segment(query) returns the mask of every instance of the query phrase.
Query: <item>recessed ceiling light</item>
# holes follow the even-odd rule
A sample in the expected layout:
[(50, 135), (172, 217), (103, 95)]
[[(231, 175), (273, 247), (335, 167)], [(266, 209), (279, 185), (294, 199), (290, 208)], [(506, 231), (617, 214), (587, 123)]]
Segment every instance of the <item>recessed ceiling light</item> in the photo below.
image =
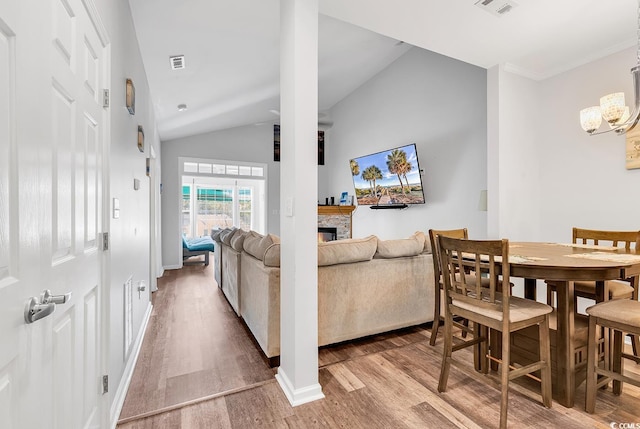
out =
[(183, 103), (184, 104), (179, 104), (177, 107), (178, 111), (183, 111), (187, 110), (187, 105)]

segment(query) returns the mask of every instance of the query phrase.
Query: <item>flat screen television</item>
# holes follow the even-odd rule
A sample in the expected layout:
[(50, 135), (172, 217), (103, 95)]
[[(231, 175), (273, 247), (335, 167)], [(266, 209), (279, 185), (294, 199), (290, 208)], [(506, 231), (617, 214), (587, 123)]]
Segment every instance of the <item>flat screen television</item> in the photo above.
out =
[(370, 205), (379, 208), (404, 207), (411, 204), (424, 204), (425, 200), (418, 156), (415, 143), (395, 148), (367, 155), (349, 160), (355, 189), (355, 193), (358, 205)]

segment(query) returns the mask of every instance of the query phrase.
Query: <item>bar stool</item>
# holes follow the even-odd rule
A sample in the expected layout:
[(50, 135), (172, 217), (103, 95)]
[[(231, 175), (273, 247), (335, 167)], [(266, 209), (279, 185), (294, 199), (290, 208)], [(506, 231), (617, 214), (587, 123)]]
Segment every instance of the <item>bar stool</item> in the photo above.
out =
[[(632, 300), (614, 300), (603, 302), (587, 308), (586, 311), (589, 316), (587, 370), (585, 409), (588, 413), (593, 413), (595, 408), (595, 401), (598, 389), (614, 379), (613, 394), (621, 395), (623, 382), (627, 382), (640, 388), (640, 378), (631, 378), (624, 375), (622, 362), (623, 358), (636, 361), (635, 356), (623, 352), (623, 339), (625, 334), (634, 334), (637, 338), (640, 334), (640, 302)], [(610, 364), (610, 368), (599, 368), (597, 359), (600, 328), (613, 330), (614, 339), (613, 344), (613, 354)], [(604, 376), (598, 381), (598, 375)]]

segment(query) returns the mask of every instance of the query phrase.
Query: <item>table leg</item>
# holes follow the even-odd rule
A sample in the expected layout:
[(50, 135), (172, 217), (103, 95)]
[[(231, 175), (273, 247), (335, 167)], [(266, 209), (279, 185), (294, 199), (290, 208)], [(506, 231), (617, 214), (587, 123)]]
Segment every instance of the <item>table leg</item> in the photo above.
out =
[(558, 402), (567, 407), (573, 407), (575, 398), (575, 349), (573, 336), (575, 331), (574, 310), (575, 312), (574, 295), (574, 283), (570, 281), (563, 282), (557, 281), (557, 315), (556, 352), (556, 363)]
[(524, 281), (524, 295), (526, 299), (536, 300), (537, 298), (536, 293), (536, 289), (537, 283), (536, 279), (525, 278)]

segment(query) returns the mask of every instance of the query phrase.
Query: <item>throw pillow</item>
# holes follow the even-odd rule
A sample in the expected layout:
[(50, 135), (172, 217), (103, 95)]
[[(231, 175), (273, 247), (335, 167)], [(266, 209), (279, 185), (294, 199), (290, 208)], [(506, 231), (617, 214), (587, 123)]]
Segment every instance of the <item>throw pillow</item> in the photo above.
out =
[(222, 242), (227, 245), (230, 246), (231, 244), (231, 240), (238, 229), (234, 227), (233, 227), (226, 232), (221, 234)]
[(272, 234), (270, 234), (263, 236), (256, 232), (252, 231), (244, 240), (243, 247), (244, 251), (250, 254), (256, 258), (260, 260), (264, 260), (265, 252), (269, 246), (275, 243), (280, 243), (279, 237)]
[(232, 248), (238, 252), (241, 252), (243, 249), (243, 245), (247, 232), (241, 229), (238, 229), (235, 233), (231, 239), (230, 244)]
[(274, 267), (280, 267), (280, 243), (274, 243), (267, 248), (264, 253), (264, 258), (263, 262), (265, 266)]
[(418, 232), (406, 239), (383, 240), (377, 239), (377, 248), (375, 256), (377, 258), (386, 258), (409, 257), (418, 255), (424, 251), (425, 241), (424, 233)]
[(220, 242), (222, 241), (220, 237), (220, 235), (226, 230), (222, 229), (215, 229), (217, 230), (212, 230), (211, 234), (211, 238), (215, 241)]
[(377, 238), (372, 235), (362, 239), (349, 239), (333, 241), (322, 243), (318, 243), (318, 266), (324, 266), (349, 263), (365, 261), (371, 260), (376, 252), (377, 242)]

